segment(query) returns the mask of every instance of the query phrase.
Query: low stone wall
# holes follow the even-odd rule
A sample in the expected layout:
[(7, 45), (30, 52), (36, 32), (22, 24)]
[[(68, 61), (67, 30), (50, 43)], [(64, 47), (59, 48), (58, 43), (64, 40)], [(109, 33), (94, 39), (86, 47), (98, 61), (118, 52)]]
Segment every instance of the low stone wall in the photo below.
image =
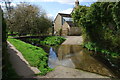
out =
[(80, 36), (81, 35), (81, 31), (80, 27), (71, 27), (69, 33), (69, 35), (79, 35)]
[(68, 34), (68, 30), (66, 29), (67, 30), (62, 30), (62, 34), (60, 35), (64, 36), (67, 36)]

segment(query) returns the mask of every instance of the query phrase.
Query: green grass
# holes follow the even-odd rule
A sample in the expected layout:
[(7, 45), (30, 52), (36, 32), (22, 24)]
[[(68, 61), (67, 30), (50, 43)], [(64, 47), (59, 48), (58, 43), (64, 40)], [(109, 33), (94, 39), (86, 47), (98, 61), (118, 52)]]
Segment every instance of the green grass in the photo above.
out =
[(48, 72), (52, 70), (52, 69), (49, 68), (47, 64), (48, 59), (47, 55), (48, 57), (48, 55), (42, 48), (38, 47), (32, 45), (16, 39), (8, 39), (8, 41), (16, 47), (16, 49), (20, 51), (24, 57), (29, 63), (30, 65), (38, 68), (41, 72), (41, 73), (39, 74), (44, 75)]
[(52, 37), (48, 37), (44, 39), (44, 40), (40, 42), (41, 44), (51, 46), (55, 46), (59, 45), (65, 41), (66, 39), (62, 37), (58, 36), (50, 36)]

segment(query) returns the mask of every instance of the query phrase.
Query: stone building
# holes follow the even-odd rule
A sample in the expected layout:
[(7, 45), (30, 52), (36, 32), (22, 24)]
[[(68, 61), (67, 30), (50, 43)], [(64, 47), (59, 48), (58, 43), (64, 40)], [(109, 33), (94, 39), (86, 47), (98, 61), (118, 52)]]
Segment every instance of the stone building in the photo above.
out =
[[(76, 35), (80, 35), (81, 33), (80, 28), (74, 25), (74, 24), (72, 20), (71, 14), (59, 13), (58, 13), (54, 21), (54, 34), (56, 35), (67, 36), (71, 36), (72, 34), (72, 36)], [(75, 11), (73, 10), (79, 6), (79, 2), (80, 1), (76, 0), (75, 4), (75, 8), (72, 10)]]

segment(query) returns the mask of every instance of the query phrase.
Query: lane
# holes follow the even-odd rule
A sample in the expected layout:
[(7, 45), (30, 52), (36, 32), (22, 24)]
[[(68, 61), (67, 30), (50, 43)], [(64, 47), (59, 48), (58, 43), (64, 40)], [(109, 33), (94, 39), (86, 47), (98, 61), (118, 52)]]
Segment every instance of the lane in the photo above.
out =
[(81, 45), (83, 41), (83, 40), (82, 36), (67, 36), (65, 42), (62, 43), (62, 45)]

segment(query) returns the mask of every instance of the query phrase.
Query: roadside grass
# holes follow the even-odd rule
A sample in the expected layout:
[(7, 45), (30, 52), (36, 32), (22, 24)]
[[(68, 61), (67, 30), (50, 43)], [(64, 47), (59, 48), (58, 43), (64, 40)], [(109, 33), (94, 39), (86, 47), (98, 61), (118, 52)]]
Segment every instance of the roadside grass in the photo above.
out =
[(28, 61), (30, 65), (36, 67), (41, 71), (40, 75), (44, 75), (48, 72), (52, 70), (52, 69), (48, 67), (47, 60), (48, 62), (48, 56), (47, 58), (48, 55), (42, 48), (35, 46), (32, 45), (16, 39), (8, 39), (9, 42), (15, 46), (17, 50), (19, 50), (27, 61)]

